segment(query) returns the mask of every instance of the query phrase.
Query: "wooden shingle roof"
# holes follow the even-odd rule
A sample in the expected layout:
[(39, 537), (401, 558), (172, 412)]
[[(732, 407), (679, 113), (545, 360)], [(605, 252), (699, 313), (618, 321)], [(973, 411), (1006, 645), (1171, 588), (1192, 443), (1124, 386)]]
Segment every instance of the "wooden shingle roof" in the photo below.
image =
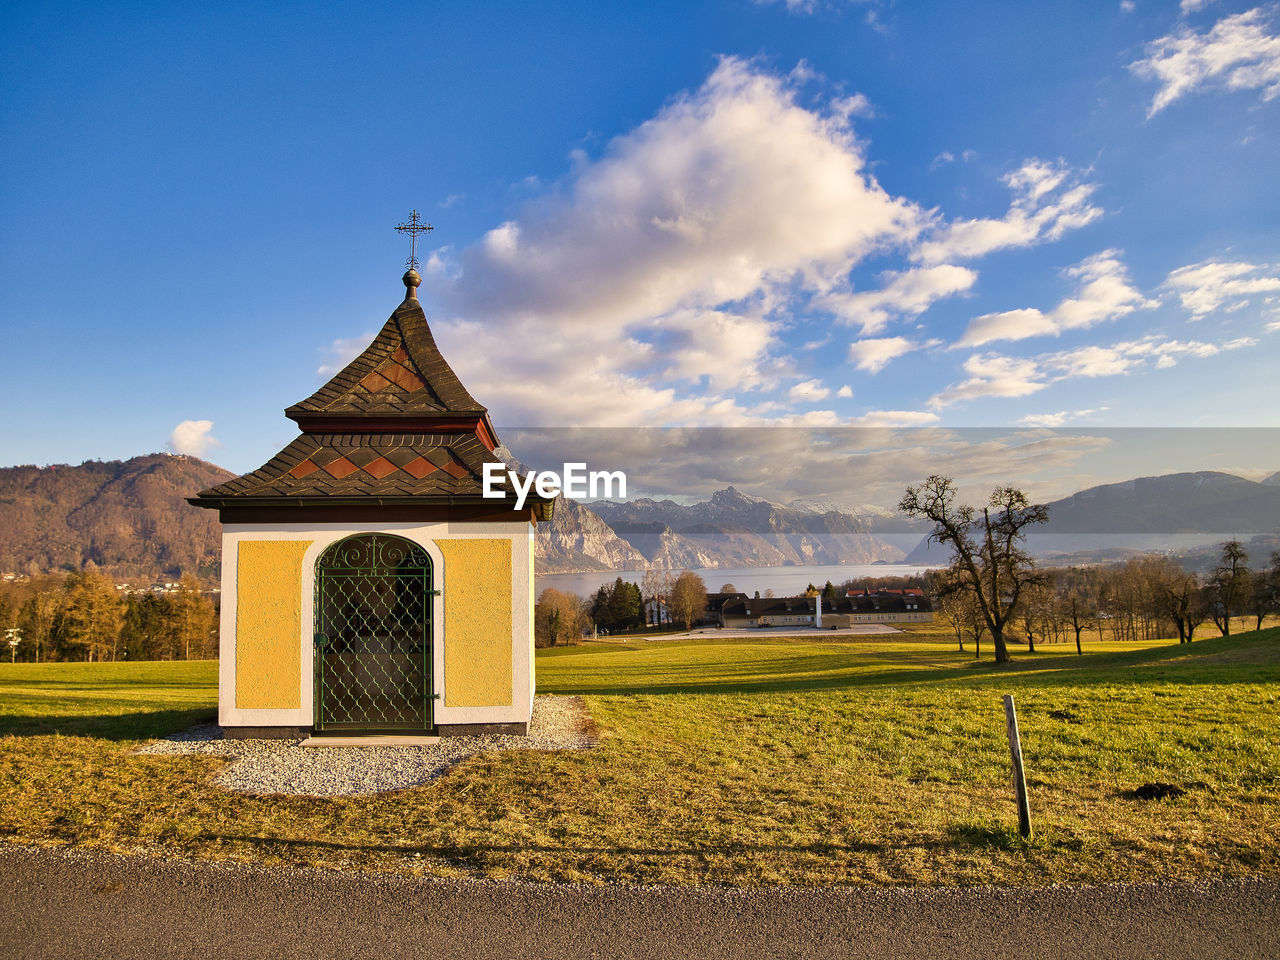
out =
[(481, 499), (483, 463), (494, 458), (474, 434), (392, 434), (386, 433), (330, 434), (303, 433), (260, 469), (201, 492), (200, 499), (263, 498), (299, 498), (311, 500), (362, 498), (418, 498)]
[(394, 312), (368, 347), (328, 382), (308, 398), (286, 409), (286, 415), (302, 423), (308, 415), (405, 416), (423, 417), (468, 415), (484, 416), (487, 410), (473, 398), (441, 355), (417, 298), (408, 296)]

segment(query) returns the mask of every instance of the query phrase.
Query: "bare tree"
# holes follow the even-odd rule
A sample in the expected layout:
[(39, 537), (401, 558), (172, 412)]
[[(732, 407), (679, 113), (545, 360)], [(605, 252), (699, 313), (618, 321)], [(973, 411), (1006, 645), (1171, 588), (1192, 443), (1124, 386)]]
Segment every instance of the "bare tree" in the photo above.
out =
[(1021, 624), (1027, 640), (1028, 652), (1035, 653), (1035, 636), (1038, 631), (1044, 641), (1048, 641), (1053, 628), (1054, 607), (1055, 599), (1047, 581), (1028, 585), (1024, 592), (1020, 606), (1020, 616)]
[(1266, 617), (1275, 606), (1275, 596), (1272, 585), (1270, 571), (1264, 570), (1251, 573), (1248, 588), (1245, 607), (1249, 615), (1255, 618), (1255, 630), (1261, 630)]
[(980, 643), (983, 636), (987, 631), (987, 625), (978, 604), (972, 594), (966, 592), (968, 612), (967, 625), (968, 634), (974, 643), (974, 659), (980, 659)]
[(1078, 656), (1082, 654), (1081, 634), (1096, 617), (1091, 605), (1087, 602), (1079, 589), (1070, 589), (1065, 595), (1060, 598), (1060, 609), (1067, 624), (1074, 632), (1074, 638)]
[(683, 623), (686, 630), (690, 629), (694, 621), (701, 618), (707, 606), (707, 592), (705, 583), (700, 576), (686, 570), (679, 575), (672, 588), (669, 601), (669, 610), (674, 619)]
[(1240, 542), (1233, 539), (1223, 543), (1220, 560), (1211, 573), (1207, 585), (1210, 601), (1210, 613), (1222, 636), (1230, 636), (1230, 617), (1242, 606), (1249, 591), (1250, 570), (1247, 565), (1248, 556)]
[(1180, 643), (1192, 643), (1195, 629), (1209, 616), (1203, 589), (1195, 576), (1168, 558), (1159, 558), (1157, 562), (1149, 566), (1153, 589), (1163, 613), (1173, 624), (1177, 631)]
[(973, 599), (965, 589), (962, 581), (958, 578), (949, 575), (950, 571), (934, 571), (929, 571), (928, 588), (936, 612), (954, 631), (960, 652), (965, 650), (965, 642), (974, 606)]
[(641, 583), (641, 592), (646, 608), (652, 611), (652, 626), (662, 626), (662, 612), (667, 606), (673, 583), (673, 578), (668, 570), (660, 568), (648, 568), (644, 574)]
[(535, 605), (535, 642), (538, 647), (555, 646), (563, 641), (574, 641), (581, 635), (584, 618), (582, 601), (574, 594), (562, 592), (554, 588), (545, 588), (539, 596)]
[(909, 486), (897, 507), (909, 516), (927, 518), (935, 524), (929, 540), (951, 547), (953, 554), (952, 568), (975, 598), (987, 629), (991, 633), (997, 662), (1007, 662), (1009, 658), (1004, 635), (1006, 627), (1017, 611), (1024, 589), (1044, 581), (1023, 546), (1028, 525), (1048, 521), (1046, 506), (1032, 504), (1023, 492), (1013, 487), (997, 487), (980, 513), (971, 506), (957, 504), (955, 484), (951, 478), (933, 474), (918, 486)]
[(35, 646), (35, 662), (40, 662), (43, 648), (50, 638), (61, 603), (61, 595), (55, 590), (41, 590), (34, 593), (27, 601), (26, 608), (28, 629)]

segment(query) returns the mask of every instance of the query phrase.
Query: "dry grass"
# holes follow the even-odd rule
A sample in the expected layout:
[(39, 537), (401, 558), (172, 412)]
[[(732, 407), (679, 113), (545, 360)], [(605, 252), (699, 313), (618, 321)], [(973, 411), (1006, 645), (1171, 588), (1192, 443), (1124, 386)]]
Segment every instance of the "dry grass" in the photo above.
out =
[[(1275, 722), (1280, 676), (1280, 629), (1193, 644), (1090, 644), (1084, 658), (1058, 648), (999, 668), (924, 637), (896, 642), (668, 642), (588, 646), (539, 652), (539, 691), (584, 694), (602, 737), (591, 752), (486, 754), (470, 759), (430, 785), (371, 798), (323, 800), (230, 794), (212, 785), (216, 758), (133, 756), (128, 744), (94, 736), (23, 736), (0, 739), (0, 833), (11, 839), (432, 874), (570, 880), (753, 884), (1031, 884), (1280, 874), (1280, 755)], [(1000, 694), (1017, 696), (1036, 834), (1028, 843), (1016, 835)], [(1146, 783), (1177, 786), (1181, 795), (1142, 801), (1135, 792)]]

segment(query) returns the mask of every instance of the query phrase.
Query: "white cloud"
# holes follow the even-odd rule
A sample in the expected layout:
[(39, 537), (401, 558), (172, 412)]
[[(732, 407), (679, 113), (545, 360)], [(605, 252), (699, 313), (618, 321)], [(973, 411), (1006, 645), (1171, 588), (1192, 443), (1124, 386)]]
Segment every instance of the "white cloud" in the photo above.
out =
[[(817, 0), (782, 0), (787, 10), (792, 13), (801, 13), (808, 14), (813, 12), (817, 6)], [(766, 6), (779, 0), (753, 0), (759, 6)]]
[(1252, 295), (1280, 291), (1280, 276), (1275, 275), (1276, 267), (1238, 262), (1205, 261), (1176, 269), (1168, 275), (1165, 285), (1177, 294), (1183, 306), (1197, 319), (1220, 309), (1230, 312), (1245, 307)]
[(1056, 413), (1049, 413), (1024, 416), (1017, 422), (1024, 425), (1035, 427), (1057, 428), (1073, 420), (1079, 420), (1107, 410), (1107, 406), (1073, 411), (1060, 411)]
[(789, 397), (794, 402), (816, 402), (830, 395), (831, 391), (822, 385), (821, 381), (812, 379), (794, 385), (789, 391)]
[(1180, 7), (1180, 12), (1184, 15), (1201, 9), (1215, 1), (1213, 0), (1181, 0)]
[(459, 283), (440, 292), (449, 300), (480, 315), (519, 318), (555, 313), (558, 321), (597, 325), (602, 315), (637, 320), (688, 306), (714, 307), (799, 280), (820, 289), (840, 278), (861, 256), (913, 237), (923, 217), (914, 205), (890, 197), (866, 172), (861, 149), (843, 120), (800, 108), (783, 78), (758, 71), (742, 60), (726, 58), (697, 93), (682, 95), (637, 129), (612, 141), (602, 159), (583, 167), (562, 192), (527, 210), (522, 219), (501, 225), (463, 255)]
[(820, 298), (820, 304), (834, 313), (845, 324), (860, 324), (863, 335), (879, 332), (894, 319), (909, 320), (920, 315), (938, 300), (969, 290), (977, 279), (977, 273), (968, 268), (947, 264), (898, 272), (887, 272), (880, 277), (884, 285), (878, 290), (852, 293), (834, 292)]
[(1093, 345), (1050, 354), (1021, 358), (993, 353), (971, 356), (963, 366), (969, 378), (930, 397), (928, 405), (936, 409), (962, 401), (990, 397), (1021, 397), (1037, 392), (1054, 383), (1075, 378), (1092, 378), (1128, 374), (1149, 364), (1160, 370), (1174, 366), (1183, 358), (1203, 358), (1256, 345), (1257, 340), (1250, 337), (1237, 338), (1219, 343), (1171, 340), (1152, 335), (1136, 341), (1123, 342), (1109, 346)]
[(1128, 68), (1140, 77), (1160, 84), (1147, 113), (1151, 117), (1181, 97), (1202, 88), (1221, 87), (1232, 91), (1259, 90), (1265, 102), (1280, 94), (1280, 38), (1266, 32), (1271, 13), (1261, 7), (1220, 20), (1205, 34), (1196, 33), (1185, 25), (1147, 45), (1145, 58), (1131, 63)]
[(1147, 337), (1140, 341), (1118, 345), (1117, 349), (1135, 358), (1154, 359), (1156, 367), (1165, 368), (1174, 366), (1178, 360), (1185, 357), (1200, 358), (1211, 357), (1223, 352), (1238, 350), (1256, 345), (1258, 341), (1251, 337), (1241, 337), (1215, 344), (1198, 341), (1161, 340), (1156, 337)]
[(1108, 250), (1087, 258), (1064, 272), (1066, 276), (1078, 280), (1079, 287), (1075, 296), (1064, 300), (1047, 314), (1033, 307), (983, 315), (972, 319), (956, 346), (976, 346), (999, 340), (1018, 340), (1045, 334), (1056, 335), (1065, 330), (1086, 328), (1127, 315), (1139, 309), (1149, 309), (1158, 305), (1157, 301), (1148, 300), (1131, 284), (1118, 250)]
[[(842, 385), (837, 392), (837, 396), (843, 398), (850, 398), (854, 396), (852, 389), (849, 385)], [(1280, 328), (1280, 323), (1278, 323), (1273, 326)]]
[(1092, 378), (1125, 374), (1139, 362), (1137, 355), (1131, 353), (1123, 344), (1116, 346), (1091, 345), (1050, 355), (1042, 359), (1042, 366), (1058, 372), (1056, 379), (1079, 378)]
[(902, 337), (888, 337), (858, 341), (850, 344), (850, 357), (855, 363), (857, 368), (876, 374), (894, 359), (917, 349), (917, 345)]
[(655, 353), (670, 364), (660, 371), (664, 380), (696, 381), (705, 376), (712, 389), (723, 390), (738, 388), (751, 389), (767, 385), (772, 377), (764, 368), (764, 360), (768, 347), (775, 340), (774, 325), (762, 317), (715, 310), (676, 310), (658, 319), (646, 334), (651, 342), (629, 346), (633, 367), (641, 369), (644, 356)]
[(869, 174), (861, 145), (840, 110), (817, 111), (798, 106), (790, 81), (738, 59), (726, 57), (699, 90), (681, 95), (636, 129), (612, 141), (599, 159), (579, 161), (566, 181), (426, 277), (431, 294), (444, 309), (432, 325), (464, 382), (506, 422), (734, 422), (749, 416), (725, 391), (752, 385), (771, 390), (787, 380), (789, 361), (772, 355), (793, 308), (841, 285), (854, 264), (871, 254), (909, 245), (929, 218), (913, 203), (889, 196)]
[(936, 409), (961, 401), (986, 397), (1021, 397), (1037, 392), (1048, 385), (1036, 361), (994, 354), (973, 355), (962, 365), (969, 378), (938, 393), (928, 400), (928, 405)]
[(940, 419), (937, 414), (926, 411), (888, 410), (875, 410), (855, 418), (848, 422), (850, 426), (878, 428), (898, 427), (909, 428), (930, 426), (937, 423)]
[(211, 449), (222, 444), (210, 434), (214, 423), (209, 420), (184, 420), (173, 429), (168, 442), (169, 448), (178, 454), (203, 458), (207, 456)]
[(1137, 9), (1135, 0), (1121, 0), (1120, 5), (1120, 10), (1125, 13), (1130, 13)]
[[(940, 167), (957, 161), (957, 156), (949, 151), (943, 151), (934, 158), (930, 165), (930, 169), (934, 170)], [(959, 159), (966, 163), (972, 162), (978, 156), (977, 151), (970, 149), (966, 149), (959, 154)]]
[(876, 116), (875, 108), (867, 96), (861, 93), (856, 93), (847, 97), (834, 99), (831, 104), (832, 113), (847, 119), (853, 117), (872, 118)]
[(1061, 160), (1055, 163), (1031, 158), (1003, 179), (1015, 196), (1004, 218), (954, 221), (937, 228), (929, 239), (919, 244), (912, 253), (913, 259), (927, 264), (979, 257), (998, 249), (1029, 246), (1039, 242), (1057, 240), (1067, 232), (1081, 227), (1100, 217), (1104, 211), (1089, 201), (1097, 186), (1082, 181), (1078, 172)]

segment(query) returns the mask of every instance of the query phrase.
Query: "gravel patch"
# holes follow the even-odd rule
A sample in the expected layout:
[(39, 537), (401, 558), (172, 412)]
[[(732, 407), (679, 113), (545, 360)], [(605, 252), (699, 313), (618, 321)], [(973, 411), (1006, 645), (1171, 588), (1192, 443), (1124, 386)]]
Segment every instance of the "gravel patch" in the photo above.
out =
[(271, 740), (223, 739), (221, 728), (215, 724), (199, 725), (138, 749), (143, 754), (205, 754), (231, 757), (233, 761), (217, 776), (217, 782), (226, 789), (253, 794), (284, 794), (321, 797), (358, 796), (422, 785), (442, 775), (448, 768), (466, 758), (488, 750), (577, 750), (593, 748), (597, 742), (589, 715), (580, 697), (540, 696), (534, 700), (529, 736), (499, 735), (443, 737), (436, 745), (400, 746), (302, 748), (300, 739)]

